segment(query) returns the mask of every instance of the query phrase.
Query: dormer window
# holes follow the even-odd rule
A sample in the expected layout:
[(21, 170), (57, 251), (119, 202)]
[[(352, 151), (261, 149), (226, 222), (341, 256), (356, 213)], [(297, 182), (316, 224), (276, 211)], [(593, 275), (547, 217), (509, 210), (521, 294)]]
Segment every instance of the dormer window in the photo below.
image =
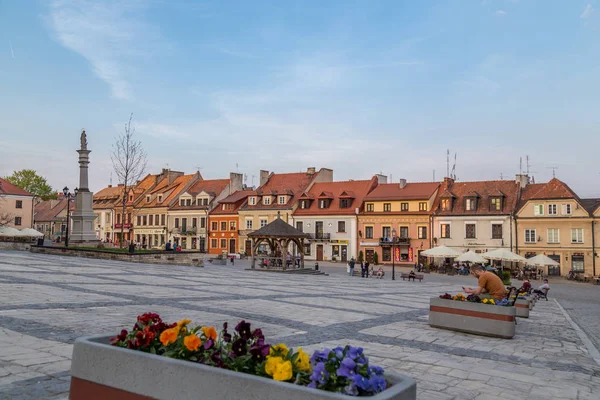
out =
[(256, 205), (256, 197), (250, 197), (249, 200), (249, 205)]
[(303, 209), (308, 209), (309, 207), (309, 201), (307, 200), (302, 200), (300, 203), (300, 208)]
[(160, 204), (163, 200), (163, 196), (162, 195), (158, 195), (158, 201)]
[(129, 201), (133, 201), (133, 195), (129, 195)]
[(366, 211), (369, 212), (373, 212), (374, 210), (374, 204), (372, 203), (367, 203), (366, 206)]
[(279, 204), (281, 205), (286, 204), (286, 196), (279, 196), (278, 201)]
[(340, 207), (341, 209), (348, 208), (351, 206), (352, 200), (350, 199), (340, 199)]
[(319, 201), (319, 207), (320, 209), (324, 209), (329, 208), (329, 206), (330, 200), (326, 199), (322, 199), (320, 200)]
[(146, 201), (149, 203), (151, 200), (151, 196), (149, 195), (146, 197)]
[(468, 211), (475, 211), (477, 208), (477, 202), (475, 198), (469, 198), (465, 199), (465, 210)]
[(450, 198), (445, 198), (441, 199), (441, 209), (444, 211), (449, 211), (451, 207), (451, 202)]
[(498, 197), (492, 197), (490, 200), (490, 210), (496, 211), (500, 211), (502, 208), (502, 198)]
[(185, 200), (183, 199), (180, 200), (180, 205), (183, 206), (185, 205)]
[(271, 204), (271, 200), (270, 196), (265, 196), (263, 199), (263, 204), (265, 205), (269, 205)]
[(190, 199), (186, 199), (186, 205), (189, 206), (192, 204), (192, 200)]

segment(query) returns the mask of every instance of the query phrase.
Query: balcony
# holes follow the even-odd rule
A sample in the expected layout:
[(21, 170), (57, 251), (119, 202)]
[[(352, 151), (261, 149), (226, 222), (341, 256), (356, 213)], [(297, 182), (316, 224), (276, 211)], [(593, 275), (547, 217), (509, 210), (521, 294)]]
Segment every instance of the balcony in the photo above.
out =
[(379, 245), (382, 246), (390, 246), (394, 245), (398, 246), (403, 245), (407, 246), (410, 245), (410, 238), (404, 237), (394, 237), (396, 238), (388, 237), (381, 237), (379, 241)]
[(329, 233), (309, 233), (309, 240), (330, 240), (331, 234)]

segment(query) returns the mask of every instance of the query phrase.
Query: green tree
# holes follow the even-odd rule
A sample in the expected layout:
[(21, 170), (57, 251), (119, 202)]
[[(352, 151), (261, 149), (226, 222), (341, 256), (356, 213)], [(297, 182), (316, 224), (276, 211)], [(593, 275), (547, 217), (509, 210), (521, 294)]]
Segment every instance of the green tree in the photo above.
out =
[(56, 198), (56, 193), (53, 189), (47, 182), (45, 178), (37, 174), (35, 170), (24, 169), (19, 171), (14, 171), (12, 175), (4, 178), (4, 179), (13, 184), (44, 200), (47, 200)]
[(377, 252), (374, 252), (373, 255), (373, 261), (375, 265), (378, 265), (379, 263), (379, 257)]
[(360, 252), (359, 250), (358, 262), (362, 263), (364, 260), (364, 255), (362, 249)]

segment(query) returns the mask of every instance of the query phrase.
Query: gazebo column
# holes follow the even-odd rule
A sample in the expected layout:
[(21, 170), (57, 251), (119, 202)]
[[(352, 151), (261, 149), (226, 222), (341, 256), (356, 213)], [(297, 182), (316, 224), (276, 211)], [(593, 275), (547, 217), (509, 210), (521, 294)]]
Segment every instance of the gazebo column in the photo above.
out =
[(255, 246), (256, 248), (256, 240), (258, 239), (252, 239), (252, 248), (251, 246), (252, 254), (252, 261), (251, 268), (254, 269), (255, 269), (256, 251)]

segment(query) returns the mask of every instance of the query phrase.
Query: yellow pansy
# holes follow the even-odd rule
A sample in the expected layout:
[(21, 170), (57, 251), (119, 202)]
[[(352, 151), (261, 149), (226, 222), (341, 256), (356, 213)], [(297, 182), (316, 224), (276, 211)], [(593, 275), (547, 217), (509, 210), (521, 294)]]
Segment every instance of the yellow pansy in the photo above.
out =
[(295, 362), (295, 365), (298, 370), (306, 372), (310, 372), (311, 370), (310, 362), (310, 358), (308, 354), (303, 351), (301, 347), (299, 347), (297, 353), (298, 355)]
[(282, 363), (283, 363), (283, 359), (280, 357), (271, 357), (269, 356), (265, 365), (265, 371), (268, 375), (272, 376), (275, 374), (277, 366)]
[(494, 299), (490, 299), (489, 302), (491, 304), (495, 305), (495, 300)]
[(279, 354), (284, 355), (282, 356), (286, 357), (289, 351), (289, 350), (285, 344), (281, 343), (282, 344), (279, 344), (272, 346), (270, 350), (270, 354), (271, 356)]
[(276, 368), (275, 366), (275, 371), (273, 375), (273, 379), (279, 381), (286, 381), (291, 379), (293, 375), (293, 371), (291, 362), (289, 361), (285, 361), (285, 362), (277, 364)]

